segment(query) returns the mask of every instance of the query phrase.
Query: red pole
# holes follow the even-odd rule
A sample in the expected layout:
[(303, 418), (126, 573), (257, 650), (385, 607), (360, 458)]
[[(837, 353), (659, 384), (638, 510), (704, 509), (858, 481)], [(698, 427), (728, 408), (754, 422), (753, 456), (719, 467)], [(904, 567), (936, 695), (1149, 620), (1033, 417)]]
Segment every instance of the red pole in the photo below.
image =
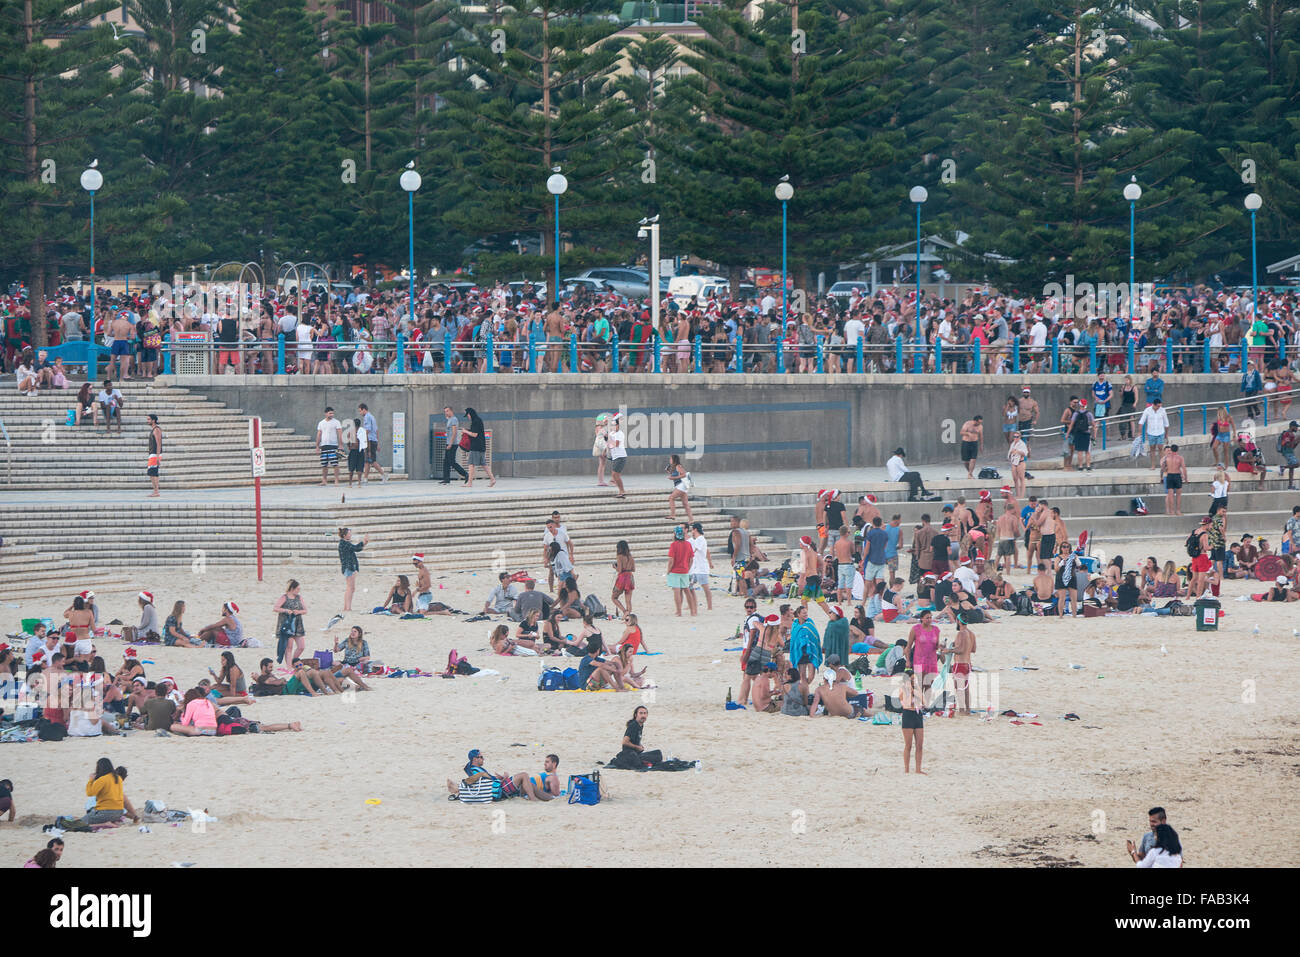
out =
[[(263, 581), (263, 549), (260, 476), (255, 476), (254, 481), (257, 566), (258, 582)], [(255, 417), (250, 420), (254, 449), (261, 449), (260, 424), (260, 417)]]

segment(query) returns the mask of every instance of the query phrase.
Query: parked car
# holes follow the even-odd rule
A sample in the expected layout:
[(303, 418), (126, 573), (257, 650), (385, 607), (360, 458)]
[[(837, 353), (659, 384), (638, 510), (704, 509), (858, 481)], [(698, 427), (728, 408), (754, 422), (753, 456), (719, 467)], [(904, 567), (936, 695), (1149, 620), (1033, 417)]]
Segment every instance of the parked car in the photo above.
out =
[(854, 288), (865, 294), (869, 292), (870, 282), (866, 280), (854, 280), (852, 281), (840, 281), (833, 284), (827, 292), (827, 296), (838, 299), (846, 299), (850, 298)]
[[(676, 299), (695, 297), (706, 299), (712, 296), (719, 298), (730, 299), (730, 279), (718, 276), (696, 275), (674, 277), (669, 283), (669, 291)], [(742, 301), (749, 301), (759, 296), (759, 291), (756, 286), (750, 283), (740, 283), (739, 288), (739, 296)]]
[(548, 284), (544, 282), (518, 281), (509, 281), (507, 286), (513, 296), (520, 296), (545, 300), (547, 296)]
[[(639, 268), (619, 266), (591, 268), (579, 274), (576, 278), (602, 280), (608, 283), (616, 293), (634, 299), (640, 299), (649, 297), (650, 281), (648, 271)], [(659, 283), (661, 293), (669, 291), (668, 279), (661, 277)]]
[(579, 289), (583, 289), (595, 295), (603, 295), (615, 292), (614, 288), (607, 280), (594, 278), (573, 277), (561, 279), (561, 290), (563, 295), (570, 296)]

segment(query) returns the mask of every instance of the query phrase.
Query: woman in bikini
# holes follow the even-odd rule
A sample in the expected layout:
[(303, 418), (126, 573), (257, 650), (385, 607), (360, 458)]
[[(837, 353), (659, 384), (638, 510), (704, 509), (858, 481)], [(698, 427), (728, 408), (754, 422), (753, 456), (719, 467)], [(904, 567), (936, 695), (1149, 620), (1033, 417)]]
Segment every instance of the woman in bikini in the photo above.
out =
[(79, 641), (87, 641), (91, 640), (94, 623), (94, 614), (82, 596), (79, 595), (73, 599), (73, 605), (64, 611), (63, 616), (68, 622), (64, 637), (65, 653), (66, 657), (72, 657), (68, 650)]
[(1166, 562), (1162, 570), (1156, 577), (1152, 590), (1152, 599), (1181, 597), (1182, 593), (1181, 580), (1174, 562), (1171, 560)]
[(1226, 468), (1231, 455), (1233, 439), (1235, 432), (1235, 423), (1226, 406), (1221, 406), (1213, 426), (1210, 447), (1211, 454), (1215, 465), (1220, 465)]
[(564, 619), (574, 619), (583, 617), (583, 610), (581, 606), (581, 595), (573, 578), (569, 578), (562, 584), (557, 596), (554, 612)]
[[(630, 614), (632, 609), (632, 593), (635, 589), (634, 575), (635, 567), (635, 559), (631, 556), (629, 546), (626, 540), (619, 540), (616, 545), (616, 556), (613, 564), (616, 574), (611, 599), (614, 606), (620, 614)], [(621, 596), (626, 596), (626, 608), (619, 600)]]
[(622, 671), (624, 680), (629, 684), (638, 689), (654, 687), (644, 682), (645, 668), (637, 672), (634, 668), (633, 656), (634, 652), (632, 646), (624, 645), (619, 648), (617, 656), (618, 663)]
[(414, 599), (408, 576), (400, 574), (384, 602), (391, 614), (400, 615), (411, 613)]
[[(582, 657), (586, 652), (586, 645), (584, 641), (578, 641), (570, 634), (564, 632), (560, 623), (560, 616), (558, 612), (553, 612), (551, 616), (542, 626), (542, 641), (558, 653), (566, 653), (575, 657)], [(533, 612), (529, 617), (533, 617), (537, 613)]]
[(502, 624), (495, 627), (490, 637), (490, 644), (494, 653), (505, 656), (537, 656), (539, 652), (534, 644), (527, 639), (514, 640), (509, 636), (509, 629), (507, 625)]
[(209, 674), (214, 676), (215, 681), (214, 689), (223, 696), (244, 696), (248, 694), (247, 684), (244, 672), (237, 666), (233, 652), (228, 651), (221, 653), (222, 665), (220, 674), (216, 674), (209, 667)]
[(667, 473), (673, 489), (668, 498), (669, 513), (667, 517), (669, 521), (676, 521), (676, 506), (679, 501), (685, 511), (687, 523), (694, 521), (690, 506), (687, 488), (687, 471), (681, 462), (680, 456), (674, 452), (670, 457)]

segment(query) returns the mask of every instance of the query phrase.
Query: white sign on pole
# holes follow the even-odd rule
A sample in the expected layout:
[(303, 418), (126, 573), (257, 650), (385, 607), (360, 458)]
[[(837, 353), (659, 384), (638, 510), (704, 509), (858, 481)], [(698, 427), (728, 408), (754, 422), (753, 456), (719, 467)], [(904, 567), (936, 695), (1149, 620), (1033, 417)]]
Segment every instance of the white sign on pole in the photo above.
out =
[(258, 478), (263, 477), (266, 471), (265, 462), (264, 448), (259, 446), (252, 449), (251, 453), (252, 459), (252, 473), (253, 477)]
[(393, 412), (392, 417), (393, 455), (392, 472), (404, 473), (406, 469), (405, 455), (406, 451), (405, 418), (404, 412)]

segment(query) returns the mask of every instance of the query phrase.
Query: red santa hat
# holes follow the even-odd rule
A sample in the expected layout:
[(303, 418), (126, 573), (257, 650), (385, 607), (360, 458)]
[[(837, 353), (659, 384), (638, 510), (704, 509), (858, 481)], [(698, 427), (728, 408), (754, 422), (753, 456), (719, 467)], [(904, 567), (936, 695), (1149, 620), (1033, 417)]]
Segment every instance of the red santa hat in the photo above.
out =
[(415, 563), (424, 563), (424, 553), (416, 553), (412, 555), (412, 561)]
[(979, 498), (982, 502), (991, 500), (991, 492), (986, 489), (980, 491)]
[(132, 647), (127, 647), (124, 652), (124, 658), (138, 658), (138, 650)]
[(872, 504), (876, 504), (877, 500), (875, 494), (867, 493), (864, 497), (866, 501)]
[(94, 592), (90, 590), (85, 590), (79, 593), (79, 595), (83, 600), (90, 600), (95, 597)]
[(805, 547), (812, 547), (812, 540), (810, 536), (804, 535), (799, 540), (801, 545)]
[(153, 594), (148, 591), (139, 591), (138, 597), (151, 605), (154, 600)]
[(223, 604), (226, 610), (231, 613), (237, 614), (239, 611), (239, 607), (234, 601), (228, 601)]

